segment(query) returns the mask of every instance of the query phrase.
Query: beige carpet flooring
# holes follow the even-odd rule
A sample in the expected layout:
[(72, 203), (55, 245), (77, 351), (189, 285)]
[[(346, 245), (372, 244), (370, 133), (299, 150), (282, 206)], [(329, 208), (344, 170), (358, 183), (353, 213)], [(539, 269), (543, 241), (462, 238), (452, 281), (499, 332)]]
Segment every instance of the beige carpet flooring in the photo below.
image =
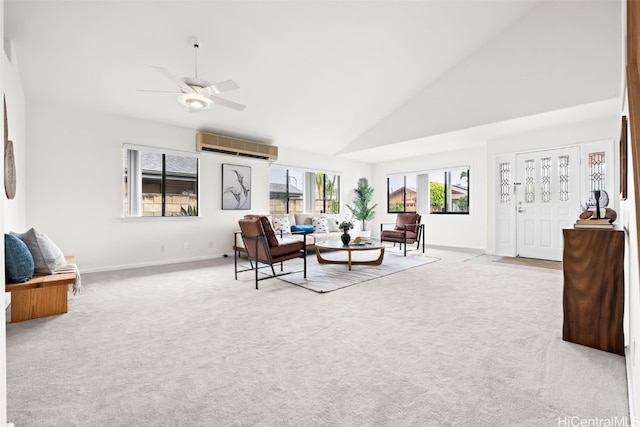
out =
[(234, 282), (232, 259), (154, 268), (84, 275), (82, 293), (70, 301), (68, 314), (7, 325), (8, 420), (18, 426), (513, 426), (557, 426), (561, 417), (595, 418), (628, 417), (624, 357), (562, 341), (562, 272), (529, 267), (526, 274), (517, 266), (465, 262), (478, 254), (428, 248), (427, 255), (441, 260), (321, 295), (277, 279), (263, 281), (257, 292), (250, 276)]

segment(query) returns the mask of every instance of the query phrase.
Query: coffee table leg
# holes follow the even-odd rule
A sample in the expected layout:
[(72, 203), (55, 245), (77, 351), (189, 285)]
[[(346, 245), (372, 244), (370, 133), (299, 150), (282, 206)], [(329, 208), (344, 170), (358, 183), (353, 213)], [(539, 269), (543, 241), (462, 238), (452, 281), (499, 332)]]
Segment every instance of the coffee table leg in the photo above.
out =
[(348, 270), (351, 271), (352, 267), (352, 251), (350, 250), (348, 250)]

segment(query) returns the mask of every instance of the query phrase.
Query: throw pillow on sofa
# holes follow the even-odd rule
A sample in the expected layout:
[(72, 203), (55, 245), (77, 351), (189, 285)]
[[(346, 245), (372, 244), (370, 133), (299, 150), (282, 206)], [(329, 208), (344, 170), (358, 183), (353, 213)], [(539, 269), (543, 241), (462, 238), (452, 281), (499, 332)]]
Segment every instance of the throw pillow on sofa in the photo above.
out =
[(327, 233), (329, 232), (327, 219), (326, 217), (313, 217), (312, 220), (312, 225), (314, 226), (315, 232), (322, 233)]
[(292, 232), (296, 232), (313, 233), (315, 230), (313, 226), (314, 225), (305, 224), (303, 225), (293, 225), (291, 226), (291, 230)]
[(34, 260), (26, 244), (17, 237), (9, 234), (5, 234), (5, 279), (7, 283), (19, 283), (27, 281), (33, 277), (34, 271)]
[(339, 223), (337, 219), (333, 218), (327, 217), (328, 231), (331, 232), (341, 232), (341, 231), (338, 226)]
[(277, 234), (283, 233), (284, 234), (290, 234), (292, 230), (291, 229), (290, 221), (288, 216), (274, 216), (272, 219), (274, 230)]

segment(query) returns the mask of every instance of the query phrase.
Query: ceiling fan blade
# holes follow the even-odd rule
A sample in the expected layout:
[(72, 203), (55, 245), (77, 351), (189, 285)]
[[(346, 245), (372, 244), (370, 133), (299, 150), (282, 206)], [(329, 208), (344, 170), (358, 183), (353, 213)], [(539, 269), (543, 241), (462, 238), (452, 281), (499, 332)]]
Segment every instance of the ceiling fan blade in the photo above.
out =
[(163, 75), (178, 85), (184, 93), (196, 93), (196, 91), (190, 86), (185, 83), (185, 82), (178, 78), (162, 67), (153, 66), (151, 67), (155, 69)]
[(234, 90), (239, 88), (239, 86), (232, 80), (228, 80), (226, 81), (217, 83), (210, 86), (209, 87), (211, 91), (212, 94), (218, 94), (229, 91)]
[(215, 96), (211, 95), (213, 96), (208, 97), (211, 99), (218, 105), (224, 106), (233, 109), (237, 111), (243, 111), (246, 107), (247, 106), (231, 101)]

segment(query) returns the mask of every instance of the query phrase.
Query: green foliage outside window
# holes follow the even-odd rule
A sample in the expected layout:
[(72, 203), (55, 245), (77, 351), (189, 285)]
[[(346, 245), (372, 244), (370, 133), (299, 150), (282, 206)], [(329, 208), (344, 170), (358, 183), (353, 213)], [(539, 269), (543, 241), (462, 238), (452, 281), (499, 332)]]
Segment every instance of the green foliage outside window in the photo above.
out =
[(404, 204), (401, 202), (394, 202), (392, 203), (391, 203), (388, 210), (390, 211), (388, 212), (403, 212), (404, 210)]
[(330, 175), (319, 173), (315, 174), (316, 189), (317, 191), (316, 196), (321, 201), (324, 194), (324, 207), (325, 213), (330, 213), (335, 214), (339, 213), (339, 199), (338, 195), (339, 189), (339, 184), (335, 184), (339, 176), (333, 175), (331, 179), (329, 179)]
[(431, 212), (439, 212), (443, 210), (444, 206), (444, 185), (441, 183), (432, 181), (430, 184), (430, 200)]
[(461, 196), (459, 200), (457, 202), (458, 210), (462, 212), (467, 212), (468, 210), (468, 196), (466, 195), (462, 196)]

